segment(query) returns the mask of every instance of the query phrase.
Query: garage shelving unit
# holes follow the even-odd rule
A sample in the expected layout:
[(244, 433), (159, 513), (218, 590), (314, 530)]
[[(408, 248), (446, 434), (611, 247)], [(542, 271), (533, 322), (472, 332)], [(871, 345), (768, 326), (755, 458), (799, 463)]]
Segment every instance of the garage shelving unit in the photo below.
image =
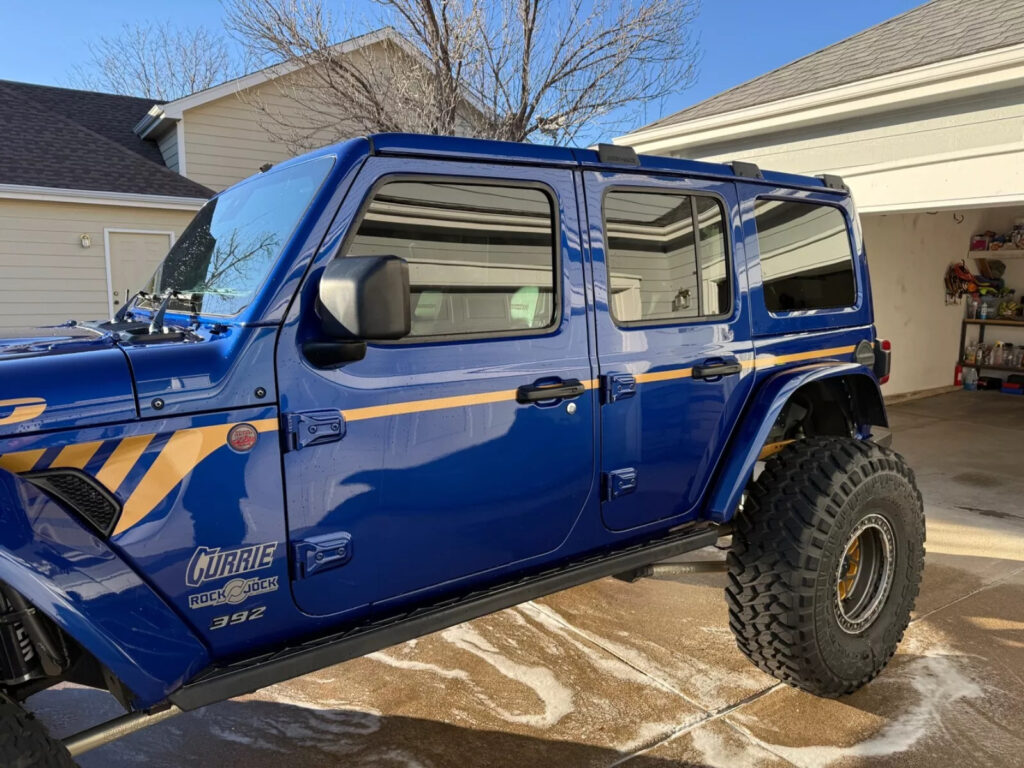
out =
[(1007, 259), (1024, 258), (1024, 250), (1004, 249), (1000, 249), (992, 251), (988, 250), (969, 251), (967, 255), (971, 258), (1002, 259)]
[(976, 363), (966, 363), (964, 353), (968, 326), (973, 325), (979, 326), (978, 333), (978, 345), (984, 343), (986, 326), (995, 326), (1014, 327), (1024, 329), (1024, 321), (997, 319), (971, 319), (963, 318), (961, 326), (959, 357), (959, 365), (981, 370), (1003, 371), (1024, 374), (1024, 368), (1009, 366), (981, 365)]

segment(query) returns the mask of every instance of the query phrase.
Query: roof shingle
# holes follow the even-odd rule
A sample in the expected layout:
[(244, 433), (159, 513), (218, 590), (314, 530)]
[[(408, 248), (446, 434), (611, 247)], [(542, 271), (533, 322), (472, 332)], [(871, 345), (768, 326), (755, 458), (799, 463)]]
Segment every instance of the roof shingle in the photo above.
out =
[(0, 184), (9, 184), (83, 190), (199, 198), (207, 198), (214, 194), (211, 190), (167, 168), (155, 142), (141, 139), (133, 133), (133, 127), (155, 102), (147, 99), (4, 81), (0, 81)]
[(1024, 41), (1024, 3), (1019, 0), (933, 0), (846, 39), (649, 124), (641, 130), (675, 124), (819, 91), (878, 76), (1018, 44)]

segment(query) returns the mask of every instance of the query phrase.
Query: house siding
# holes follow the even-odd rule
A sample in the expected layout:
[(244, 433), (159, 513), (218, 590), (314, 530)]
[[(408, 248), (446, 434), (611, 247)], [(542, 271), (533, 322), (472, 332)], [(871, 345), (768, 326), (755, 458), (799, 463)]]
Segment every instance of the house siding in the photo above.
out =
[(277, 163), (293, 155), (285, 145), (276, 141), (259, 126), (257, 109), (246, 103), (237, 95), (231, 95), (189, 110), (184, 114), (187, 125), (184, 142), (188, 177), (214, 190), (219, 191), (257, 172), (264, 163)]
[[(161, 209), (0, 199), (0, 319), (0, 327), (28, 326), (60, 322), (73, 318), (83, 320), (102, 318), (108, 315), (104, 235), (104, 228), (116, 228), (172, 231), (179, 236), (194, 214), (186, 211), (165, 211)], [(83, 249), (80, 240), (82, 233), (91, 236), (91, 246)]]
[(855, 171), (858, 167), (887, 163), (905, 162), (914, 158), (927, 158), (952, 152), (984, 148), (1021, 142), (1024, 102), (1017, 91), (997, 91), (991, 93), (902, 110), (868, 115), (850, 120), (825, 123), (794, 130), (735, 139), (718, 144), (687, 146), (677, 153), (693, 159), (723, 161), (738, 159), (754, 161), (765, 168), (796, 173), (820, 173), (826, 171)]
[(159, 138), (157, 143), (166, 166), (170, 169), (176, 172), (180, 172), (178, 152), (178, 142), (177, 127), (172, 127), (169, 131)]
[[(295, 115), (295, 121), (301, 126), (303, 113), (309, 111), (289, 96), (290, 74), (271, 81), (185, 110), (183, 114), (186, 175), (191, 179), (218, 191), (256, 173), (263, 164), (280, 162), (301, 153), (290, 148), (282, 141), (271, 135), (262, 125), (267, 119), (254, 104), (260, 104), (273, 114)], [(303, 142), (308, 147), (318, 147), (364, 133), (354, 125), (346, 126), (340, 120), (338, 126)], [(357, 66), (364, 69), (386, 66), (381, 42), (348, 54)]]
[[(261, 124), (266, 118), (253, 102), (280, 114), (299, 113), (303, 108), (287, 95), (285, 82), (273, 81), (259, 87), (217, 99), (184, 112), (185, 130), (186, 175), (193, 180), (218, 191), (254, 174), (266, 163), (277, 163), (299, 154), (267, 131)], [(322, 146), (337, 140), (340, 131), (324, 135), (321, 141), (312, 143)]]

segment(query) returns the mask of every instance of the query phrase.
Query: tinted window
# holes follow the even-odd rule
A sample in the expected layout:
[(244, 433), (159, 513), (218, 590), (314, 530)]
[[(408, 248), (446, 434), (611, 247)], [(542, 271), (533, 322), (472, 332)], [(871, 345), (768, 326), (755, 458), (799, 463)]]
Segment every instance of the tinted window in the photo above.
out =
[[(200, 313), (218, 315), (234, 315), (246, 307), (258, 291), (334, 162), (334, 158), (327, 156), (270, 171), (231, 188), (209, 202), (200, 210), (170, 251), (145, 289), (148, 293), (161, 293), (172, 288), (191, 295)], [(170, 303), (170, 309), (191, 311), (193, 302), (176, 300)]]
[(607, 262), (611, 312), (616, 322), (668, 322), (728, 313), (731, 301), (729, 270), (722, 209), (718, 201), (708, 197), (643, 191), (611, 191), (605, 196), (604, 210), (607, 244)]
[(385, 184), (375, 194), (345, 255), (397, 255), (409, 263), (413, 337), (486, 333), (547, 328), (555, 319), (554, 219), (550, 197), (540, 189), (458, 183), (400, 181)]
[(769, 310), (774, 312), (845, 307), (853, 305), (857, 301), (852, 252), (845, 217), (837, 208), (800, 202), (759, 200), (754, 204), (765, 302)]

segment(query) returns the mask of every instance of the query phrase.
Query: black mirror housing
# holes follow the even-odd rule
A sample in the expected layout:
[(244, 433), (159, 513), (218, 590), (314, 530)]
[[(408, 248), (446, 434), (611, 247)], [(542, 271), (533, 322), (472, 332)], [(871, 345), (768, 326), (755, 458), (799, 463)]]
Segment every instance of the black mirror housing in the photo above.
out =
[(332, 338), (347, 340), (387, 340), (403, 338), (411, 332), (409, 270), (407, 262), (398, 256), (361, 256), (337, 258), (327, 265), (319, 283), (319, 299), (323, 331)]

